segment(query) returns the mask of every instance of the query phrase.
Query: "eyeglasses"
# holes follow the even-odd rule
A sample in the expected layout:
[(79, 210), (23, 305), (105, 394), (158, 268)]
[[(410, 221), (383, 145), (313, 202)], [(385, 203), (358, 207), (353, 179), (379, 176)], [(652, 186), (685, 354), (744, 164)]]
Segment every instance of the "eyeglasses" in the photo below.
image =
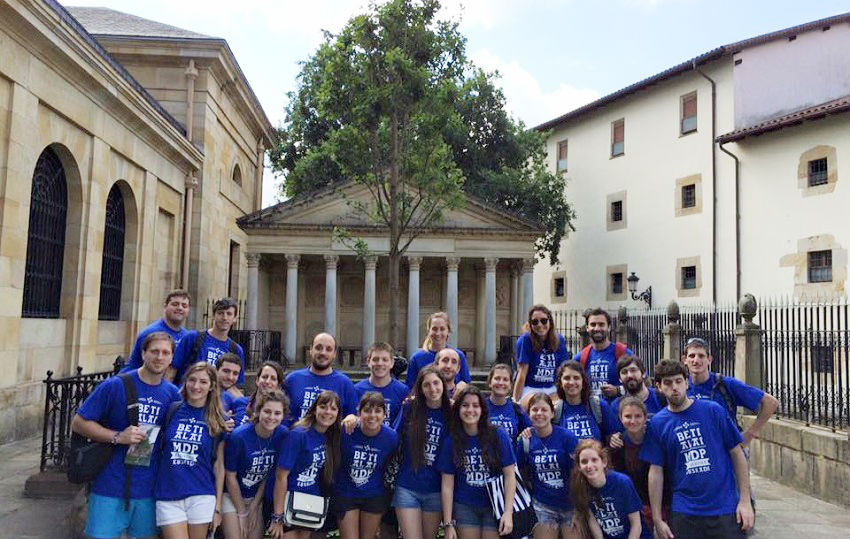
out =
[(531, 325), (536, 327), (538, 324), (547, 325), (549, 322), (549, 318), (540, 318), (538, 319), (531, 319), (530, 321)]

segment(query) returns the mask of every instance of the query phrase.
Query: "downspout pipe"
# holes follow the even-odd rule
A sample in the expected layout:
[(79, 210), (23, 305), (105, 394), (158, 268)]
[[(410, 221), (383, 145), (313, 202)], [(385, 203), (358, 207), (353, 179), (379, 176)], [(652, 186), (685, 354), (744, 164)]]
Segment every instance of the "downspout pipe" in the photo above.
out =
[(740, 195), (739, 174), (740, 162), (737, 156), (724, 148), (724, 143), (719, 143), (720, 150), (732, 157), (735, 163), (734, 173), (735, 195), (735, 235), (736, 257), (736, 298), (740, 299), (741, 295), (741, 236), (740, 232), (741, 228)]
[(697, 65), (696, 60), (692, 61), (692, 68), (710, 83), (711, 87), (712, 119), (712, 132), (711, 136), (712, 158), (712, 267), (712, 302), (716, 304), (717, 300), (717, 224), (718, 220), (717, 215), (717, 198), (716, 147), (715, 140), (717, 136), (716, 132), (717, 112), (716, 84), (714, 80), (704, 73)]
[[(191, 230), (194, 192), (198, 185), (194, 171), (187, 174), (185, 185), (185, 202), (184, 209), (182, 263), (179, 287), (188, 289), (191, 237)], [(195, 67), (194, 60), (190, 59), (185, 72), (187, 89), (186, 106), (186, 137), (191, 143), (193, 138), (194, 103), (194, 84), (199, 72)]]

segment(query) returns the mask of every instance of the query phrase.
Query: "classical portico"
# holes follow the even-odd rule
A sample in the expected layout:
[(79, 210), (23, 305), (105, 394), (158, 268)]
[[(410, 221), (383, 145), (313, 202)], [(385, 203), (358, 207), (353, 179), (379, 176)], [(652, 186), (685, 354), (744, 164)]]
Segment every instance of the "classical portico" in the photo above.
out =
[[(238, 224), (248, 235), (247, 329), (278, 329), (284, 336), (286, 357), (300, 362), (304, 348), (316, 332), (329, 331), (337, 337), (340, 348), (361, 350), (376, 340), (388, 340), (390, 326), (388, 259), (389, 240), (383, 231), (367, 224), (349, 204), (351, 200), (364, 199), (366, 192), (360, 186), (350, 186), (287, 201), (244, 217)], [(414, 239), (402, 259), (400, 278), (399, 348), (414, 350), (420, 346), (426, 333), (425, 322), (430, 312), (447, 311), (454, 325), (450, 343), (463, 349), (477, 366), (495, 361), (499, 336), (516, 334), (532, 303), (534, 250), (534, 240), (541, 234), (536, 225), (472, 199), (463, 208), (449, 212), (439, 227)], [(372, 255), (361, 261), (347, 246), (333, 239), (333, 226), (343, 226), (367, 242)]]

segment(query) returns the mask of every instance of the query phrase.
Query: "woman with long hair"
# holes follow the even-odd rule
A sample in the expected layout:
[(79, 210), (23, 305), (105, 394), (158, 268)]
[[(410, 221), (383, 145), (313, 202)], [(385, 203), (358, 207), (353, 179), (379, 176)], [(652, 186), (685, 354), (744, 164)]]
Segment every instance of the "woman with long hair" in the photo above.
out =
[(389, 506), (383, 483), (384, 475), (389, 458), (396, 450), (398, 445), (398, 436), (396, 432), (382, 423), (387, 413), (385, 399), (380, 392), (371, 391), (364, 394), (359, 403), (358, 412), (360, 421), (351, 434), (342, 431), (342, 462), (334, 492), (334, 509), (339, 519), (340, 539), (356, 539), (361, 538), (374, 539), (383, 515)]
[(504, 500), (513, 500), (516, 488), (515, 466), (516, 461), (512, 448), (512, 442), (505, 431), (490, 424), (487, 404), (484, 395), (476, 386), (468, 386), (456, 394), (450, 421), (450, 435), (441, 448), (437, 466), (442, 475), (441, 486), (442, 512), (446, 539), (497, 539), (501, 535), (508, 535), (513, 530), (513, 503), (506, 504), (504, 513), (499, 521), (495, 519), (485, 486), (488, 479), (495, 474), (501, 474), (504, 479)]
[(283, 442), (277, 467), (273, 498), (273, 512), (267, 533), (276, 539), (309, 539), (312, 530), (298, 527), (284, 528), (283, 520), (287, 491), (295, 491), (318, 496), (322, 496), (331, 490), (337, 470), (341, 461), (341, 435), (340, 416), (341, 404), (339, 396), (334, 391), (322, 391), (311, 405), (302, 419), (297, 422)]
[[(613, 469), (629, 476), (635, 487), (643, 505), (642, 509), (643, 525), (645, 529), (652, 530), (653, 524), (649, 498), (648, 476), (650, 467), (649, 463), (640, 459), (639, 454), (645, 437), (648, 420), (648, 413), (646, 405), (639, 397), (629, 396), (619, 401), (619, 419), (625, 429), (622, 435), (622, 445), (611, 451), (610, 460)], [(665, 521), (668, 517), (672, 499), (672, 478), (665, 474), (662, 504), (662, 515)]]
[(222, 501), (222, 526), (225, 539), (261, 539), (263, 531), (263, 500), (268, 478), (274, 475), (273, 471), (279, 455), (280, 446), (288, 431), (281, 423), (288, 413), (289, 403), (288, 397), (280, 389), (270, 388), (259, 394), (254, 407), (256, 411), (248, 424), (241, 425), (227, 439), (224, 454), (226, 492)]
[(254, 391), (250, 397), (242, 397), (234, 399), (231, 408), (236, 426), (251, 423), (254, 416), (254, 410), (258, 395), (261, 391), (272, 389), (278, 389), (283, 390), (284, 376), (284, 369), (278, 362), (267, 360), (262, 363), (257, 371), (256, 386)]
[[(413, 353), (409, 360), (406, 378), (407, 385), (412, 389), (420, 369), (427, 365), (433, 364), (438, 353), (448, 346), (448, 337), (452, 330), (448, 314), (444, 312), (436, 312), (429, 316), (426, 323), (427, 335), (423, 342), (422, 348)], [(460, 369), (456, 376), (455, 383), (463, 382), (467, 384), (471, 382), (471, 377), (465, 355), (462, 351), (456, 348), (451, 348), (456, 351), (460, 362)]]
[(532, 489), (532, 503), (537, 519), (537, 524), (534, 530), (534, 539), (565, 539), (579, 537), (573, 525), (573, 507), (569, 498), (569, 477), (574, 464), (573, 456), (579, 441), (573, 433), (560, 426), (553, 425), (555, 407), (549, 395), (544, 393), (535, 393), (529, 399), (529, 413), (533, 427), (531, 436), (527, 439), (521, 439), (517, 445), (517, 455), (518, 465), (528, 467)]
[(411, 396), (403, 405), (394, 427), (400, 438), (401, 458), (392, 504), (395, 509), (400, 528), (404, 537), (432, 539), (436, 536), (441, 515), (440, 486), (440, 476), (435, 466), (441, 444), (448, 435), (448, 421), (451, 409), (444, 383), (435, 365), (426, 365), (418, 372)]
[(556, 406), (556, 422), (570, 431), (580, 439), (592, 438), (601, 441), (607, 438), (611, 433), (613, 420), (608, 402), (591, 393), (591, 386), (589, 377), (578, 361), (570, 360), (560, 365), (555, 376), (558, 381), (557, 391), (560, 401)]
[(583, 532), (581, 537), (591, 537), (595, 539), (652, 539), (652, 532), (642, 526), (641, 513), (641, 501), (629, 477), (621, 473), (609, 470), (607, 453), (597, 440), (586, 439), (579, 442), (576, 452), (576, 465), (572, 472), (570, 482), (570, 491), (575, 508), (576, 518)]
[(184, 383), (179, 392), (183, 400), (167, 411), (161, 439), (164, 446), (161, 456), (154, 493), (156, 504), (156, 519), (165, 539), (206, 539), (211, 522), (216, 528), (220, 522), (221, 501), (224, 482), (223, 457), (223, 446), (218, 442), (225, 431), (225, 418), (220, 399), (215, 368), (205, 361), (190, 365), (184, 377)]
[(518, 369), (513, 395), (516, 402), (520, 402), (532, 393), (543, 392), (551, 395), (556, 392), (556, 371), (561, 364), (570, 359), (570, 354), (566, 347), (566, 339), (556, 331), (551, 311), (544, 304), (533, 305), (528, 314), (528, 320), (524, 326), (525, 332), (519, 338), (515, 346)]
[(488, 377), (488, 385), (490, 389), (490, 393), (487, 399), (488, 410), (491, 423), (504, 429), (508, 434), (511, 440), (515, 440), (520, 433), (531, 426), (531, 421), (525, 411), (514, 401), (510, 399), (512, 383), (512, 370), (510, 364), (496, 363), (491, 367)]

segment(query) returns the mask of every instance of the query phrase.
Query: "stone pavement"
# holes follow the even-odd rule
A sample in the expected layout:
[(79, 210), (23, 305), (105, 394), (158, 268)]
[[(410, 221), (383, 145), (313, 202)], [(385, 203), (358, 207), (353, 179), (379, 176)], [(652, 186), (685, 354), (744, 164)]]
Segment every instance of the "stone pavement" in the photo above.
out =
[[(70, 537), (69, 515), (71, 500), (38, 500), (24, 497), (24, 484), (27, 478), (37, 471), (40, 455), (40, 438), (31, 438), (26, 440), (0, 446), (0, 539), (65, 539)], [(758, 501), (756, 527), (755, 532), (749, 537), (757, 539), (850, 539), (850, 510), (816, 499), (764, 478), (753, 475), (753, 482)]]

